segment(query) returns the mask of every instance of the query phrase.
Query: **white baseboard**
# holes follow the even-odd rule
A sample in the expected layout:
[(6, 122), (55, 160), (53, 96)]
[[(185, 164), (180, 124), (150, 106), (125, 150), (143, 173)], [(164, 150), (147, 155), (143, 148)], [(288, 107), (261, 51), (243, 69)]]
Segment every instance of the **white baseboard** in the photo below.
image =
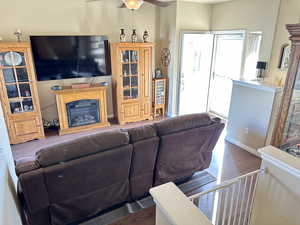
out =
[(259, 157), (261, 157), (260, 153), (257, 151), (258, 150), (242, 143), (241, 142), (234, 139), (230, 137), (226, 136), (225, 139), (227, 141), (247, 151), (250, 153)]

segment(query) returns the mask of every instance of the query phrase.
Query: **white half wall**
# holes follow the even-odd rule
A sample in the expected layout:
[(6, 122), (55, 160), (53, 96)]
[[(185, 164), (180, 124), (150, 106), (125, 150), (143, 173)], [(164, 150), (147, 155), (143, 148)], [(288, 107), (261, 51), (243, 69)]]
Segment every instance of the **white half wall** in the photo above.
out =
[(16, 192), (16, 188), (17, 178), (14, 171), (14, 165), (8, 138), (6, 126), (4, 121), (2, 109), (0, 103), (0, 225), (22, 225), (20, 215), (18, 209), (18, 202)]

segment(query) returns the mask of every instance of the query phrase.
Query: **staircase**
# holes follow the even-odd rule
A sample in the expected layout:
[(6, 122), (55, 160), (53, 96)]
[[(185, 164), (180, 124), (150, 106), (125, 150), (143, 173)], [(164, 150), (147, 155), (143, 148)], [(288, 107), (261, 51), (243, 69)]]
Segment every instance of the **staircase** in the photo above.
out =
[(156, 204), (156, 225), (283, 225), (300, 225), (300, 159), (290, 155), (276, 148), (270, 146), (260, 150), (263, 161), (261, 169), (230, 180), (224, 182), (207, 191), (199, 193), (189, 197), (185, 196), (173, 183), (168, 183), (151, 189), (150, 192)]

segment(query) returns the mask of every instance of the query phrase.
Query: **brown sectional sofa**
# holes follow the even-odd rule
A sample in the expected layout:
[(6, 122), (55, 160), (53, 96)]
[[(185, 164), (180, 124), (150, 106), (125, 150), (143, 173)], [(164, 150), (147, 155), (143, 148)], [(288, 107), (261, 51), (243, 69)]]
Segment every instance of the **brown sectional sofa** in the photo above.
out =
[(164, 120), (150, 125), (123, 130), (116, 130), (83, 137), (76, 140), (46, 148), (38, 152), (34, 161), (17, 164), (16, 169), (19, 180), (19, 194), (22, 204), (24, 217), (28, 224), (35, 225), (63, 225), (70, 224), (95, 215), (101, 211), (122, 203), (138, 199), (145, 196), (151, 187), (171, 181), (175, 182), (192, 175), (196, 172), (207, 168), (211, 161), (212, 151), (224, 127), (219, 119), (210, 117), (206, 114), (193, 114)]

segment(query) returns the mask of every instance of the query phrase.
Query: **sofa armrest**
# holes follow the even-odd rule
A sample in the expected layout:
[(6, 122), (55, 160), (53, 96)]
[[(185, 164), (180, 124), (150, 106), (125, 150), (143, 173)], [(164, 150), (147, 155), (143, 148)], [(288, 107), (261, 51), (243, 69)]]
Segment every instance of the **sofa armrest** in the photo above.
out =
[(32, 161), (26, 161), (17, 163), (15, 168), (17, 176), (19, 176), (23, 173), (29, 172), (40, 168), (40, 165), (34, 160), (30, 160)]
[[(50, 203), (46, 186), (44, 179), (44, 173), (42, 168), (37, 169), (21, 173), (19, 176), (18, 188), (18, 192), (19, 196), (22, 196), (22, 207), (26, 213), (27, 219), (31, 225), (39, 225), (41, 224), (46, 225), (50, 225), (50, 219), (49, 210)], [(29, 166), (28, 164), (28, 168), (31, 168), (32, 164)], [(25, 171), (25, 165), (24, 168)]]

